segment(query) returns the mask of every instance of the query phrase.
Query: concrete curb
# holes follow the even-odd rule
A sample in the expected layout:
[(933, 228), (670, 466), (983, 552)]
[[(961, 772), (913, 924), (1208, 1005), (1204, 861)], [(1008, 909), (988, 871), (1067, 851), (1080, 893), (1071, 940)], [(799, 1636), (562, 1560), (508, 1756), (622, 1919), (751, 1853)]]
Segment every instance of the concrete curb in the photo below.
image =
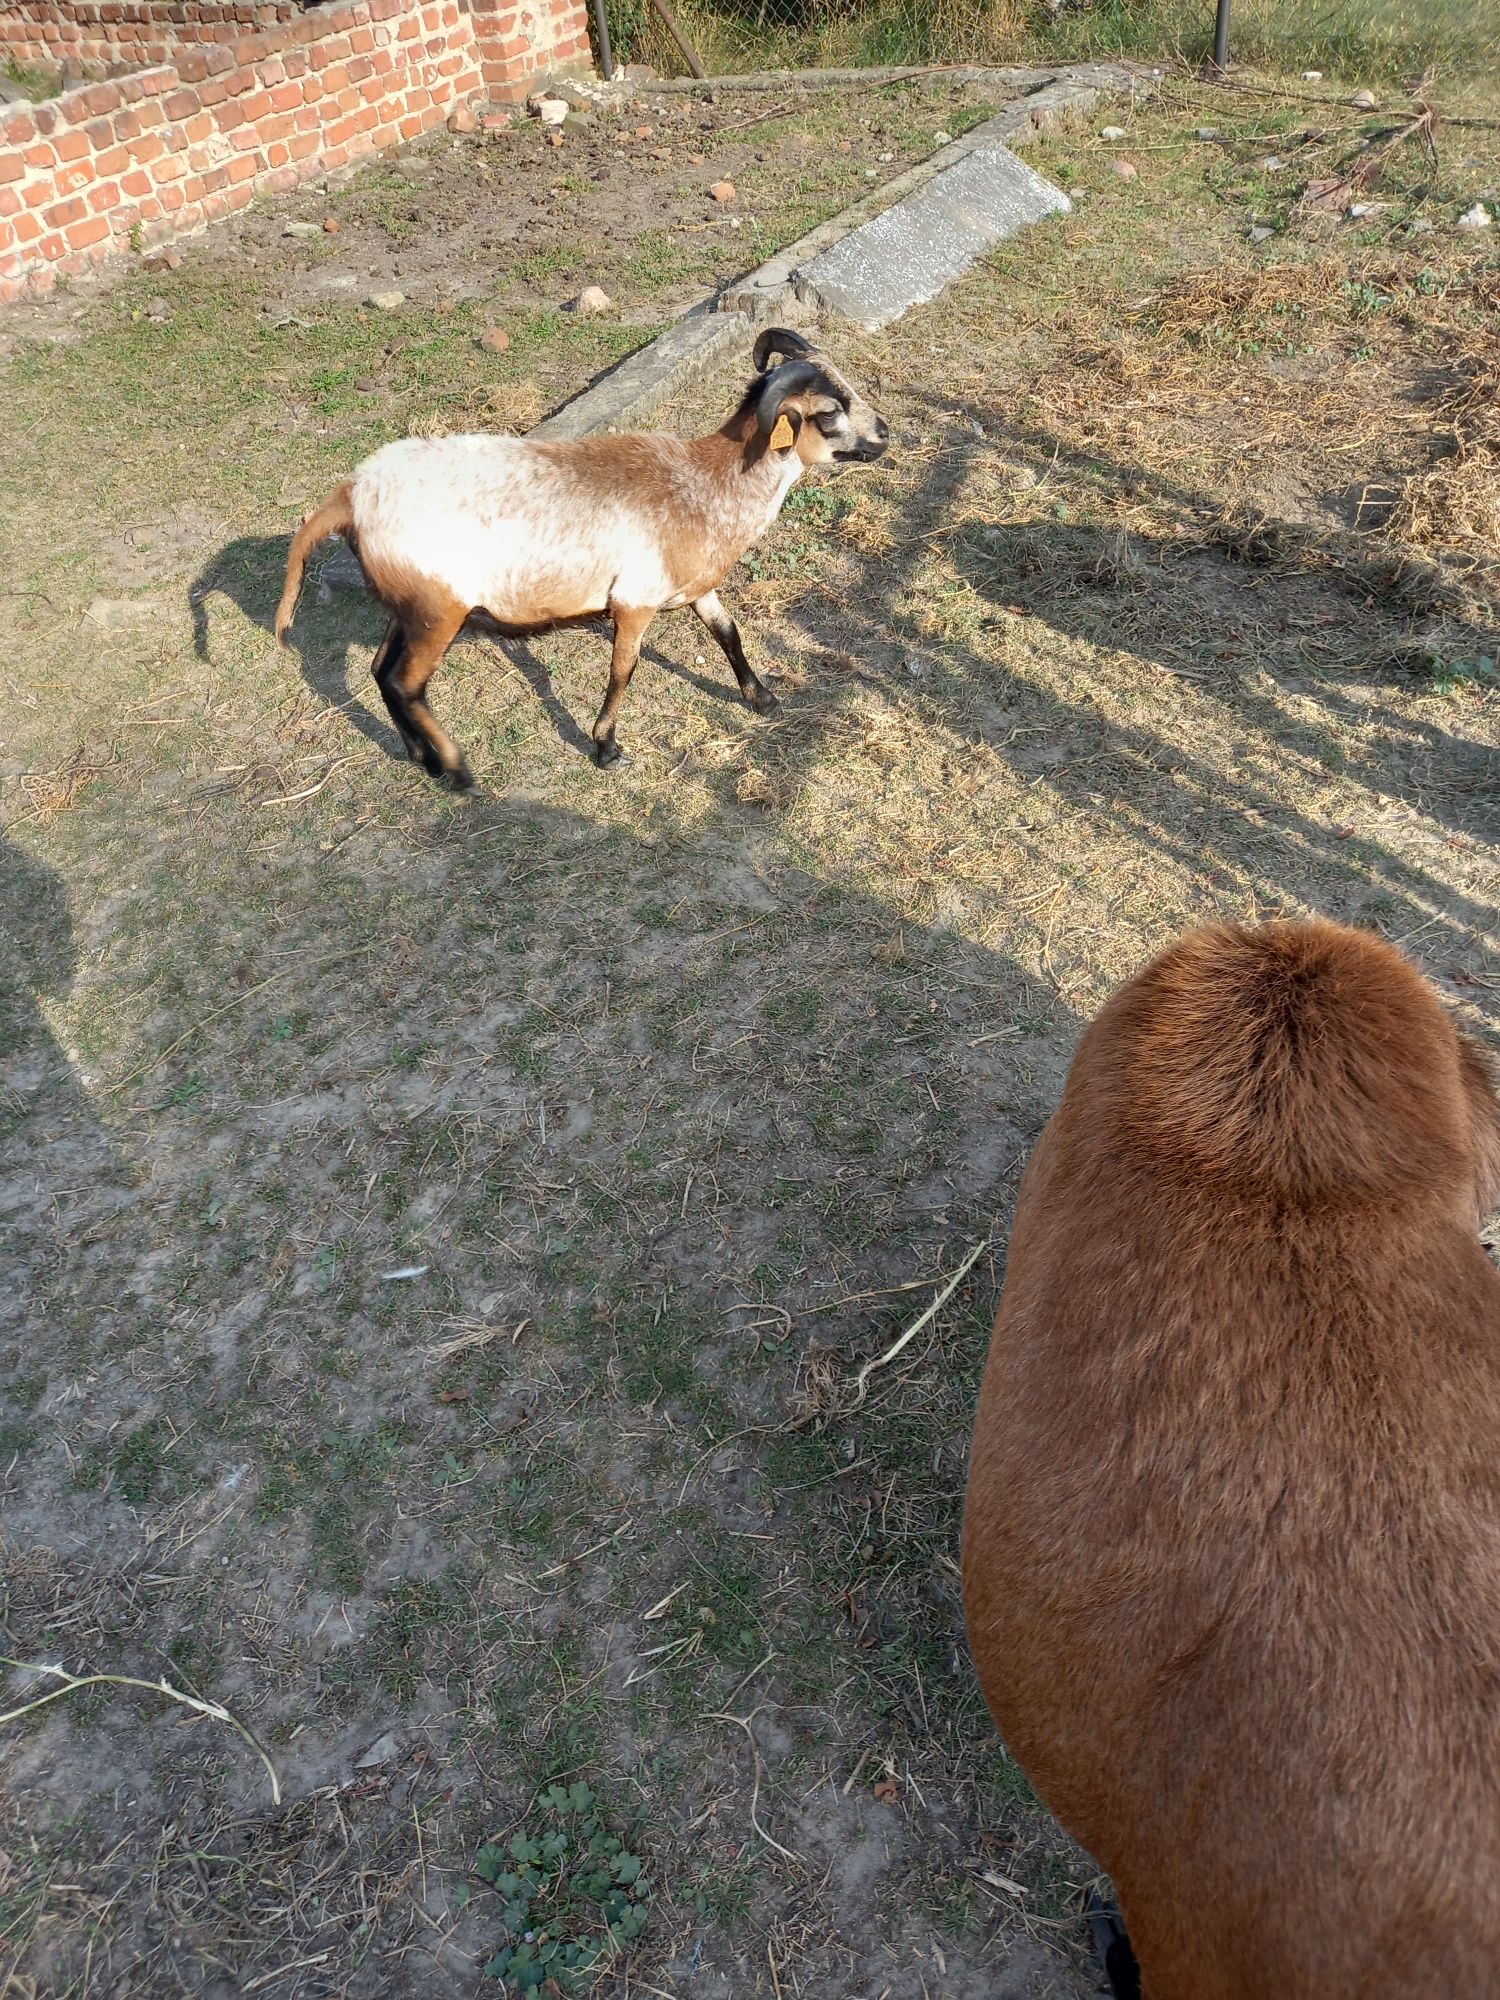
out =
[[(1010, 147), (1086, 121), (1103, 95), (1150, 93), (1155, 75), (1127, 65), (1089, 64), (1058, 71), (985, 70), (942, 72), (957, 77), (978, 76), (1006, 83), (1023, 78), (1037, 87), (949, 145), (824, 223), (701, 306), (535, 427), (529, 435), (550, 441), (642, 427), (674, 395), (750, 344), (760, 324), (807, 324), (821, 314), (842, 314), (869, 328), (884, 324), (939, 292), (988, 248), (1042, 215), (1068, 209), (1067, 198), (1010, 153)], [(794, 74), (771, 73), (762, 78), (680, 80), (691, 90), (784, 86), (801, 80)], [(812, 72), (831, 87), (869, 72)], [(930, 239), (934, 253), (910, 270), (915, 252)]]

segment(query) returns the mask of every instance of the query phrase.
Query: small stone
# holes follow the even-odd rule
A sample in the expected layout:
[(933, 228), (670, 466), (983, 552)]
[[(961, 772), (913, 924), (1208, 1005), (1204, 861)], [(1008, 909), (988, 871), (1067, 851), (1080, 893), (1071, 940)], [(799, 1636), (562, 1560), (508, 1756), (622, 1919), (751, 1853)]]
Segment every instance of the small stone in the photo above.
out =
[(394, 1731), (388, 1731), (380, 1736), (355, 1762), (354, 1769), (367, 1770), (381, 1768), (397, 1759), (400, 1747), (400, 1739)]
[(365, 303), (369, 306), (382, 311), (395, 311), (405, 303), (405, 295), (401, 291), (392, 289), (373, 292), (367, 296)]
[(376, 378), (369, 377), (355, 378), (354, 385), (357, 392), (364, 394), (376, 394), (381, 386)]
[(151, 274), (175, 271), (181, 268), (183, 261), (182, 253), (171, 245), (145, 258), (142, 269)]
[(593, 316), (611, 309), (614, 302), (599, 285), (589, 285), (568, 304), (565, 309), (581, 316)]
[(654, 129), (651, 125), (639, 125), (634, 130), (634, 136), (636, 140), (643, 141), (652, 137)]
[(592, 128), (593, 120), (590, 113), (570, 110), (561, 130), (577, 134), (585, 132)]
[(1466, 211), (1457, 219), (1456, 226), (1460, 231), (1471, 232), (1481, 231), (1492, 227), (1493, 217), (1483, 203), (1476, 202), (1471, 208)]
[(284, 227), (282, 233), (284, 238), (311, 238), (321, 233), (322, 225), (311, 221), (290, 221)]
[(544, 126), (554, 127), (561, 126), (567, 117), (570, 108), (563, 98), (546, 96), (533, 100), (532, 108), (535, 115), (540, 119)]
[(1283, 170), (1286, 163), (1277, 156), (1271, 155), (1262, 158), (1253, 163), (1256, 170), (1266, 172), (1274, 172)]
[(337, 218), (330, 216), (326, 216), (321, 224), (324, 234), (335, 235), (341, 232), (341, 225)]
[(869, 167), (864, 170), (864, 179), (872, 181), (879, 179), (877, 168)]
[[(688, 158), (689, 164), (696, 166), (702, 166), (706, 160), (706, 156), (701, 153), (689, 153)], [(656, 156), (664, 158), (668, 156), (664, 152)]]
[(1408, 232), (1412, 234), (1432, 232), (1435, 227), (1433, 220), (1425, 216), (1419, 216), (1412, 219), (1407, 226)]
[(1373, 93), (1367, 89), (1361, 89), (1350, 98), (1349, 103), (1354, 108), (1369, 110), (1375, 109), (1377, 101)]
[(405, 178), (415, 179), (425, 175), (429, 171), (430, 163), (426, 158), (415, 156), (405, 156), (395, 161), (394, 170)]
[(1249, 228), (1247, 232), (1248, 239), (1252, 245), (1259, 245), (1271, 239), (1277, 233), (1273, 228), (1262, 225), (1254, 225)]
[(711, 199), (720, 204), (732, 202), (736, 199), (736, 190), (732, 182), (726, 179), (713, 184), (708, 191)]
[(510, 113), (493, 111), (484, 114), (481, 120), (481, 130), (487, 136), (496, 136), (508, 130), (512, 122)]
[(890, 163), (894, 161), (896, 155), (891, 151), (884, 151), (876, 155), (878, 163)]
[(952, 143), (951, 136), (948, 132), (941, 130), (934, 133), (933, 142), (934, 146), (939, 148)]
[(484, 350), (495, 353), (503, 353), (508, 351), (511, 344), (509, 334), (504, 328), (493, 326), (484, 330), (479, 337), (478, 344)]
[(1318, 70), (1309, 70), (1301, 73), (1301, 80), (1311, 83), (1317, 83), (1323, 81), (1323, 73)]
[(1134, 164), (1126, 160), (1112, 160), (1110, 164), (1110, 171), (1118, 177), (1124, 180), (1132, 180), (1138, 177), (1138, 171)]
[(1127, 135), (1126, 130), (1116, 125), (1108, 125), (1102, 128), (1099, 135), (1103, 140), (1113, 142), (1125, 139)]
[(1350, 204), (1346, 212), (1348, 219), (1357, 221), (1378, 213), (1384, 205), (1366, 202), (1356, 202)]
[(145, 315), (148, 320), (156, 324), (167, 324), (173, 319), (173, 309), (166, 299), (158, 297), (151, 300), (145, 310)]
[(1194, 138), (1201, 142), (1209, 142), (1217, 140), (1219, 133), (1218, 128), (1210, 126), (1195, 128)]
[(91, 601), (85, 613), (86, 620), (104, 630), (118, 630), (158, 615), (159, 608), (152, 600), (136, 599), (111, 599), (99, 597)]
[(450, 116), (447, 122), (449, 133), (462, 135), (476, 133), (479, 128), (479, 114), (473, 105), (460, 105)]
[(842, 152), (848, 152), (852, 150), (852, 142), (847, 136), (838, 138), (835, 144), (835, 149)]

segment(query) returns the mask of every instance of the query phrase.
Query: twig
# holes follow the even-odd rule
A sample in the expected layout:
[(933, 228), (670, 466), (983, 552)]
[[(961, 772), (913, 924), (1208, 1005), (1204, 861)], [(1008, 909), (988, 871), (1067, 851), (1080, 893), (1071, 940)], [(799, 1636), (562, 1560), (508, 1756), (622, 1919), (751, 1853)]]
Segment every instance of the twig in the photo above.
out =
[(162, 1695), (207, 1718), (229, 1725), (257, 1755), (269, 1776), (273, 1805), (281, 1806), (281, 1792), (278, 1776), (267, 1751), (253, 1733), (223, 1706), (196, 1698), (163, 1679), (155, 1682), (105, 1672), (76, 1678), (60, 1666), (43, 1663), (28, 1663), (0, 1655), (0, 1664), (22, 1671), (28, 1671), (60, 1680), (63, 1684), (50, 1692), (0, 1714), (0, 1728), (75, 1692), (96, 1685), (131, 1687)]
[(309, 787), (291, 794), (275, 796), (256, 802), (261, 809), (306, 800), (321, 791), (337, 770), (367, 753), (350, 753), (335, 760), (320, 779)]
[(854, 1401), (850, 1409), (858, 1408), (864, 1401), (870, 1376), (893, 1361), (934, 1317), (956, 1290), (962, 1280), (989, 1246), (989, 1239), (983, 1239), (972, 1247), (943, 1290), (885, 1352), (865, 1363), (856, 1379)]
[(799, 1868), (806, 1867), (802, 1858), (776, 1841), (759, 1821), (756, 1810), (758, 1803), (762, 1760), (751, 1725), (765, 1704), (761, 1703), (746, 1718), (720, 1712), (709, 1712), (703, 1719), (724, 1721), (744, 1729), (752, 1751), (753, 1767), (753, 1786), (749, 1814), (752, 1828), (768, 1846)]
[(125, 1076), (100, 1087), (106, 1093), (123, 1089), (149, 1075), (201, 1030), (226, 1013), (240, 1006), (293, 971), (303, 967), (314, 966), (320, 970), (376, 949), (372, 942), (322, 960), (300, 959), (281, 968), (270, 976), (247, 989), (196, 1022), (146, 1064)]

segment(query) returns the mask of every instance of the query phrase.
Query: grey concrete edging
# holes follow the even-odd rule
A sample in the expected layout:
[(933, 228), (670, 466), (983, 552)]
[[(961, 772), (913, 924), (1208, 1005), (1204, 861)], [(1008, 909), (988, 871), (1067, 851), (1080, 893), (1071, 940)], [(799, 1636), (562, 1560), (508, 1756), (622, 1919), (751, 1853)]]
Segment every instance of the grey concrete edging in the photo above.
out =
[[(677, 323), (539, 424), (528, 435), (550, 441), (641, 427), (676, 393), (752, 342), (757, 327), (770, 323), (802, 325), (819, 316), (844, 317), (870, 329), (933, 297), (990, 247), (1043, 216), (1069, 210), (1068, 198), (1010, 151), (1011, 146), (1087, 120), (1102, 94), (1150, 89), (1152, 76), (1125, 65), (1092, 64), (1058, 72), (976, 71), (977, 76), (1036, 81), (1039, 87), (821, 225)], [(695, 90), (750, 84), (748, 79), (689, 80)], [(791, 73), (768, 78), (765, 86), (799, 80)], [(832, 83), (846, 80), (843, 72), (812, 73)]]

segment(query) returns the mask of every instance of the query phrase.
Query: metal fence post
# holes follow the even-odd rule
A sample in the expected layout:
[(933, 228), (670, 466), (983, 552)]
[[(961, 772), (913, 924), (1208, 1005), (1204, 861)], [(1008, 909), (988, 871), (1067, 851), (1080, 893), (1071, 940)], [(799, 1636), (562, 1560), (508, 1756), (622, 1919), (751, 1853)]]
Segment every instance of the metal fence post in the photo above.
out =
[(1212, 66), (1212, 73), (1221, 78), (1227, 73), (1228, 61), (1228, 36), (1231, 0), (1217, 0), (1217, 5)]

